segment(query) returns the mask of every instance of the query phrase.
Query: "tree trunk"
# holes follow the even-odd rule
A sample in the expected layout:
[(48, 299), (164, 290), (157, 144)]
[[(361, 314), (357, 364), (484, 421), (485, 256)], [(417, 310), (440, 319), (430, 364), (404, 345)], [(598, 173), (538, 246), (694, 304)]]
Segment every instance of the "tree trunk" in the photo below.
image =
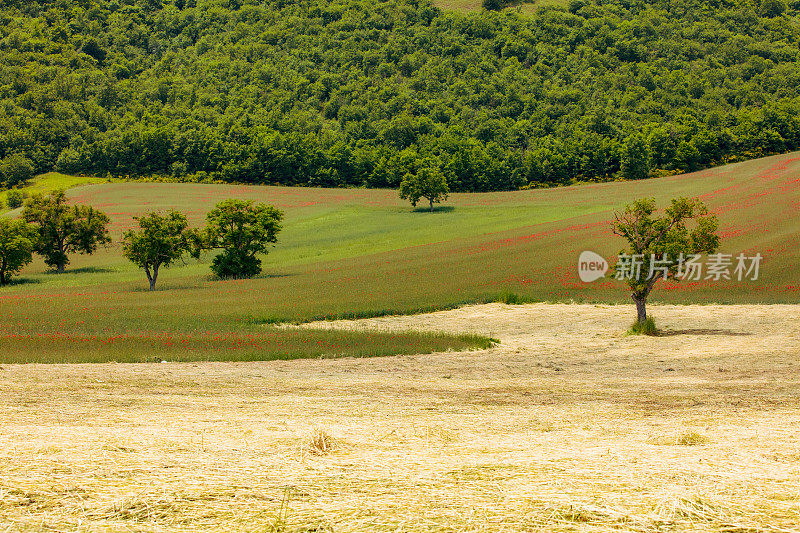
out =
[(645, 322), (647, 318), (646, 311), (646, 297), (638, 297), (634, 294), (632, 297), (635, 301), (637, 313), (637, 321), (640, 325)]
[(59, 263), (57, 266), (57, 273), (64, 273), (65, 271), (65, 264), (63, 263)]
[(156, 282), (158, 274), (158, 267), (154, 267), (152, 274), (149, 266), (144, 268), (149, 284), (149, 291), (155, 291)]
[(433, 200), (431, 199), (429, 200), (430, 204), (430, 211), (432, 212), (434, 211)]

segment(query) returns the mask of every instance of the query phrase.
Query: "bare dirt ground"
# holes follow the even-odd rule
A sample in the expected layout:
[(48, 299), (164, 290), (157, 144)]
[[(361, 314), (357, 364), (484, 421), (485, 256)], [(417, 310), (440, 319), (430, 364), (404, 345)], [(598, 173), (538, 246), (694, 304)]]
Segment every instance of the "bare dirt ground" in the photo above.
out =
[(247, 363), (52, 365), (3, 365), (0, 372), (0, 531), (645, 531), (800, 531), (800, 306), (656, 306), (651, 311), (669, 335), (652, 339), (622, 335), (632, 319), (632, 306), (491, 304), (426, 315), (319, 324), (311, 327), (365, 327), (482, 332), (502, 340), (497, 348), (482, 352), (386, 358)]

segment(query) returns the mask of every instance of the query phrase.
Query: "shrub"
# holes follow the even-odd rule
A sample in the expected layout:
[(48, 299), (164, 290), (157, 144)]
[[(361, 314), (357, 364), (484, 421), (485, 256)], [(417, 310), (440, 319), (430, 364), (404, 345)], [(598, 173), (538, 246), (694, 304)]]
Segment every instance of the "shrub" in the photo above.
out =
[(24, 202), (25, 196), (22, 191), (16, 190), (12, 190), (7, 193), (7, 199), (6, 199), (9, 209), (16, 209), (22, 206)]
[(229, 249), (224, 251), (218, 255), (212, 260), (211, 269), (214, 274), (219, 277), (224, 279), (229, 278), (246, 278), (255, 276), (261, 273), (261, 260), (254, 256), (234, 250)]
[(634, 322), (630, 329), (629, 329), (628, 333), (632, 335), (639, 335), (656, 336), (658, 333), (655, 323), (654, 319), (652, 317), (648, 316), (645, 321), (641, 322)]
[(523, 298), (519, 295), (515, 293), (506, 290), (500, 293), (497, 300), (500, 303), (511, 305), (517, 305), (525, 303)]

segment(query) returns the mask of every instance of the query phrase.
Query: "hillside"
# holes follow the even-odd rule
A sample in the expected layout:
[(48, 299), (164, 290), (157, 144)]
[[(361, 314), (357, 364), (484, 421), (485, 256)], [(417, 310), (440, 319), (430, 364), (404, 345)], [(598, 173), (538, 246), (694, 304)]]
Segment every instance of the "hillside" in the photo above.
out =
[[(582, 250), (593, 250), (611, 259), (624, 243), (609, 232), (613, 210), (638, 197), (655, 196), (662, 205), (674, 195), (700, 196), (718, 215), (724, 253), (762, 253), (764, 261), (758, 281), (707, 281), (661, 284), (652, 296), (654, 300), (681, 303), (737, 302), (742, 303), (796, 302), (800, 288), (798, 236), (800, 232), (800, 152), (730, 165), (691, 174), (634, 182), (622, 182), (525, 191), (453, 195), (451, 201), (435, 212), (413, 211), (390, 190), (351, 190), (192, 184), (114, 183), (83, 186), (69, 190), (72, 200), (102, 209), (111, 216), (115, 244), (90, 257), (74, 256), (67, 275), (48, 274), (40, 262), (23, 271), (20, 283), (0, 291), (0, 302), (14, 302), (14, 313), (0, 321), (0, 329), (10, 332), (61, 330), (64, 326), (88, 333), (147, 330), (183, 331), (212, 325), (225, 329), (243, 324), (308, 320), (318, 317), (367, 315), (447, 307), (466, 302), (494, 300), (503, 292), (516, 293), (521, 299), (628, 302), (623, 283), (612, 279), (584, 285), (577, 277), (577, 258)], [(250, 198), (274, 204), (287, 213), (279, 243), (264, 261), (265, 275), (255, 280), (218, 281), (210, 277), (208, 256), (165, 271), (159, 281), (161, 291), (148, 294), (143, 274), (122, 258), (118, 238), (134, 217), (152, 210), (181, 209), (198, 225), (214, 203), (229, 197)]]
[(310, 0), (306, 2), (231, 0), (89, 0), (85, 2), (5, 1), (0, 9), (0, 159), (23, 154), (38, 173), (49, 171), (100, 176), (160, 175), (182, 180), (294, 185), (396, 187), (403, 176), (423, 166), (441, 167), (454, 191), (514, 190), (525, 186), (676, 173), (800, 148), (797, 5), (779, 0), (657, 1), (645, 2), (578, 0), (526, 10), (448, 12), (424, 0)]

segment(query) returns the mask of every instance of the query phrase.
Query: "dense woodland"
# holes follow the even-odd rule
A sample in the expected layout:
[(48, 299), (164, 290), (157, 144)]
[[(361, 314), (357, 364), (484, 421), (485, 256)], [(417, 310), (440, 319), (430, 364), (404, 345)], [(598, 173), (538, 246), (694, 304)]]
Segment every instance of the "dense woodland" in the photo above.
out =
[(56, 169), (67, 173), (293, 185), (397, 187), (405, 175), (425, 166), (439, 167), (453, 191), (484, 191), (675, 172), (800, 148), (800, 72), (798, 58), (800, 1), (766, 0), (573, 0), (565, 7), (542, 7), (533, 15), (521, 15), (513, 9), (466, 14), (443, 12), (425, 0), (5, 0), (0, 9), (0, 159), (12, 167), (27, 158), (36, 173)]

